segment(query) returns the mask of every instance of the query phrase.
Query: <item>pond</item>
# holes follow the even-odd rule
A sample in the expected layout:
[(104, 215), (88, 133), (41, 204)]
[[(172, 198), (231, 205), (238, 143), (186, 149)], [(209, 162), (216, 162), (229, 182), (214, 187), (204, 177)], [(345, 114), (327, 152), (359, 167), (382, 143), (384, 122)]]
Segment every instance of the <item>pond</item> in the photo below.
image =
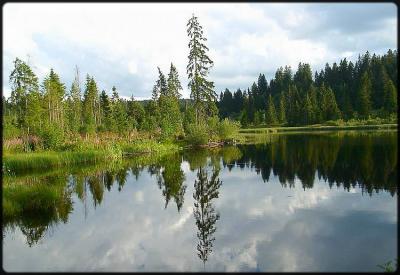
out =
[(7, 271), (272, 271), (381, 271), (378, 265), (397, 258), (397, 131), (381, 132), (345, 132), (273, 135), (259, 143), (211, 149), (188, 150), (162, 157), (145, 156), (91, 166), (69, 167), (58, 170), (25, 174), (3, 179), (3, 192), (8, 187), (13, 192), (25, 192), (20, 186), (35, 188), (37, 193), (55, 189), (47, 207), (41, 210), (43, 203), (36, 194), (31, 200), (35, 210), (3, 219), (3, 268)]

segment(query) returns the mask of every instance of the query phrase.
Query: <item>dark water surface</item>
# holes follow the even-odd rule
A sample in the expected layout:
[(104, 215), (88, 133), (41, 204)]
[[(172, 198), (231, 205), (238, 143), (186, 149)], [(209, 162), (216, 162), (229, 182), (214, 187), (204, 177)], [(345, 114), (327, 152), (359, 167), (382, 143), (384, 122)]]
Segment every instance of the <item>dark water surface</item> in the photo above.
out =
[(3, 268), (8, 271), (380, 271), (377, 265), (397, 258), (397, 131), (393, 132), (302, 134), (278, 135), (261, 144), (241, 145), (212, 150), (186, 151), (160, 158), (145, 157), (89, 167), (76, 167), (19, 176), (10, 181), (34, 184), (58, 184), (65, 185), (61, 201), (49, 212), (25, 214), (3, 222)]

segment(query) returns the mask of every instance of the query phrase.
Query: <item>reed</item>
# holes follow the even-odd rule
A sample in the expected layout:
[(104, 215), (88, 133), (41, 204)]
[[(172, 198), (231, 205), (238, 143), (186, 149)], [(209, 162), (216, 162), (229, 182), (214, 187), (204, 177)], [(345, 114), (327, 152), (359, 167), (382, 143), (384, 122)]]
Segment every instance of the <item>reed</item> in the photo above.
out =
[(51, 151), (32, 153), (22, 153), (10, 154), (3, 156), (3, 173), (9, 175), (15, 174), (20, 171), (31, 171), (39, 169), (44, 169), (54, 167), (61, 167), (68, 164), (95, 163), (101, 160), (105, 160), (108, 158), (115, 158), (115, 156), (110, 156), (109, 151), (107, 150), (85, 150), (87, 151), (69, 152), (57, 152)]
[(178, 151), (180, 147), (178, 145), (171, 143), (160, 143), (150, 140), (143, 140), (145, 141), (129, 142), (109, 143), (102, 147), (103, 148), (96, 149), (81, 147), (75, 150), (61, 151), (45, 151), (29, 153), (7, 153), (3, 155), (3, 174), (8, 175), (14, 175), (26, 173), (31, 173), (40, 170), (51, 168), (62, 167), (67, 165), (84, 164), (93, 164), (105, 161), (121, 161), (124, 155), (134, 155), (146, 153), (161, 154)]

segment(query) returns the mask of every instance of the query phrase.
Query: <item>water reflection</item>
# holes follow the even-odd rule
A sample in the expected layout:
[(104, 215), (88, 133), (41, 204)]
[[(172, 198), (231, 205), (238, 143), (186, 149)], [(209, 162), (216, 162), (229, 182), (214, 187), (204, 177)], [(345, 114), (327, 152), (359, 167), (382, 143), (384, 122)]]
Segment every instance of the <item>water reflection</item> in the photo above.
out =
[(216, 240), (213, 236), (216, 230), (216, 222), (219, 218), (219, 213), (216, 212), (212, 204), (212, 200), (218, 197), (219, 191), (218, 191), (222, 183), (218, 177), (219, 173), (219, 170), (214, 168), (213, 172), (210, 179), (208, 177), (208, 173), (204, 167), (199, 167), (197, 175), (197, 179), (194, 183), (194, 187), (195, 191), (193, 195), (194, 201), (194, 216), (198, 230), (197, 235), (199, 242), (197, 246), (198, 256), (203, 262), (204, 267), (209, 255), (212, 251), (213, 243)]
[(392, 133), (372, 133), (364, 134), (360, 133), (348, 134), (339, 133), (329, 134), (288, 135), (282, 136), (278, 135), (269, 143), (253, 145), (239, 146), (243, 156), (235, 162), (240, 168), (248, 167), (255, 168), (256, 173), (261, 175), (262, 179), (268, 182), (272, 171), (274, 176), (278, 176), (279, 180), (283, 187), (294, 187), (294, 181), (296, 177), (300, 179), (303, 189), (312, 188), (315, 181), (315, 175), (328, 182), (331, 188), (335, 183), (337, 187), (342, 186), (347, 190), (357, 185), (372, 196), (373, 191), (379, 192), (381, 190), (389, 191), (392, 196), (397, 192), (397, 132)]
[[(217, 238), (217, 222), (223, 214), (214, 207), (219, 199), (222, 182), (220, 178), (221, 170), (226, 179), (231, 173), (235, 178), (241, 173), (246, 176), (242, 181), (251, 184), (246, 179), (250, 174), (257, 175), (266, 183), (276, 177), (283, 189), (295, 189), (295, 185), (300, 183), (303, 190), (314, 189), (320, 180), (327, 181), (329, 187), (337, 186), (349, 192), (357, 187), (371, 196), (381, 191), (389, 192), (392, 197), (398, 194), (397, 181), (397, 132), (386, 133), (328, 134), (289, 135), (275, 136), (265, 143), (225, 147), (208, 150), (203, 149), (183, 152), (161, 157), (149, 156), (93, 166), (67, 168), (62, 170), (3, 178), (3, 238), (18, 228), (24, 235), (28, 248), (39, 244), (49, 232), (57, 230), (60, 225), (69, 223), (69, 218), (78, 200), (82, 203), (86, 219), (88, 209), (95, 209), (94, 214), (104, 202), (104, 197), (115, 189), (120, 196), (130, 184), (129, 178), (139, 181), (149, 174), (160, 192), (164, 205), (159, 209), (166, 212), (172, 199), (176, 205), (177, 213), (186, 216), (184, 209), (191, 208), (196, 227), (197, 242), (193, 249), (204, 265), (210, 260), (215, 242), (224, 238)], [(268, 250), (268, 242), (263, 241), (256, 246), (264, 251)], [(280, 247), (285, 243), (283, 236), (278, 244), (276, 239), (273, 246)], [(261, 210), (255, 209), (249, 215), (258, 216)], [(22, 207), (17, 202), (26, 200), (30, 202)], [(224, 186), (229, 187), (231, 182), (224, 178)], [(278, 257), (269, 250), (268, 258)], [(365, 217), (361, 222), (364, 226), (369, 225)], [(245, 194), (241, 194), (236, 200), (245, 199)], [(234, 192), (224, 194), (229, 197), (233, 196)], [(307, 213), (302, 218), (316, 215)], [(292, 228), (305, 221), (299, 220)], [(14, 212), (8, 212), (4, 209), (14, 209)], [(195, 179), (191, 178), (191, 173), (195, 174)], [(238, 216), (241, 209), (237, 209)], [(352, 217), (349, 221), (356, 219)]]

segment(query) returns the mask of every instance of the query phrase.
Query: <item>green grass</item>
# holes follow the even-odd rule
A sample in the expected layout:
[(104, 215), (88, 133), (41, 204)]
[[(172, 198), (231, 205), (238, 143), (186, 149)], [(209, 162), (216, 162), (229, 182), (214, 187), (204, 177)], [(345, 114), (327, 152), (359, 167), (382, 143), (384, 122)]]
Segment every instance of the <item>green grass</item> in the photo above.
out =
[(161, 143), (151, 140), (143, 140), (145, 141), (130, 142), (121, 142), (114, 144), (108, 144), (100, 149), (89, 149), (81, 148), (73, 150), (63, 151), (44, 151), (29, 153), (7, 153), (3, 155), (3, 173), (7, 175), (12, 175), (20, 173), (24, 173), (51, 168), (62, 167), (66, 165), (87, 164), (93, 164), (104, 161), (119, 161), (125, 156), (148, 153), (155, 154), (163, 154), (178, 151), (180, 147), (176, 144), (170, 143)]
[(258, 128), (254, 128), (240, 129), (239, 132), (240, 134), (261, 133), (269, 133), (290, 132), (297, 132), (320, 131), (344, 130), (370, 130), (393, 129), (397, 129), (397, 124), (391, 124), (369, 125), (352, 125), (334, 126), (330, 126), (317, 124), (315, 125), (304, 126), (288, 127), (274, 127)]
[(75, 152), (60, 152), (50, 151), (34, 153), (22, 153), (3, 155), (3, 169), (4, 173), (8, 174), (12, 174), (15, 172), (23, 170), (28, 170), (43, 169), (53, 167), (61, 167), (68, 164), (95, 163), (101, 160), (106, 160), (109, 155), (106, 150), (102, 151), (90, 150), (85, 151)]
[(141, 141), (129, 143), (123, 143), (121, 144), (122, 152), (125, 154), (132, 154), (153, 153), (157, 153), (161, 154), (172, 151), (178, 151), (180, 147), (179, 145), (172, 143), (162, 143), (152, 140), (144, 140), (146, 141)]

